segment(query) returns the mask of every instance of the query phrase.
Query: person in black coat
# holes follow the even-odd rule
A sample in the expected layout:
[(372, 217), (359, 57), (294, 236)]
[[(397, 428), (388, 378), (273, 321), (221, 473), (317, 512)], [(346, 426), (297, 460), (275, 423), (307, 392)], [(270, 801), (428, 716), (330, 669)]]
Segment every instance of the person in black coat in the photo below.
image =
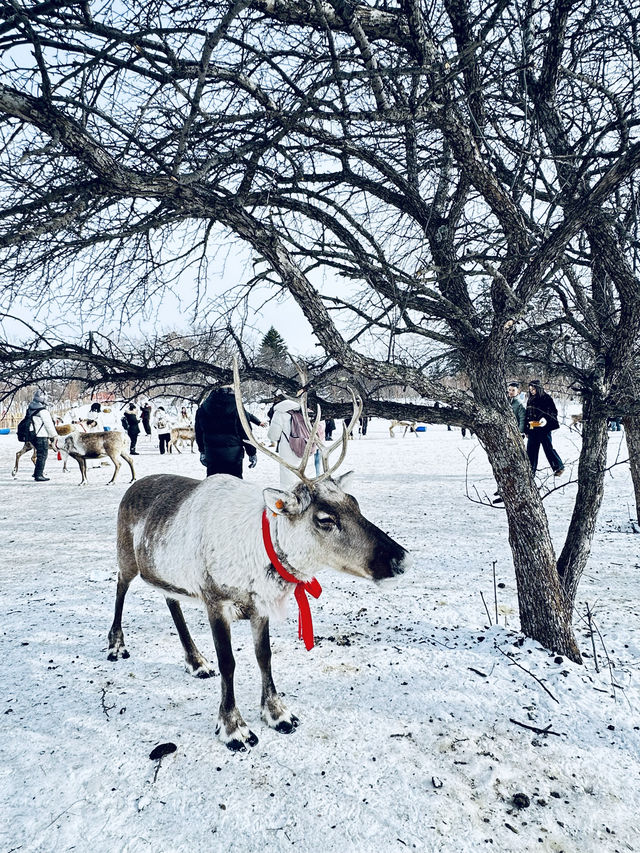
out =
[[(250, 456), (250, 468), (257, 464), (257, 450), (244, 442), (245, 434), (237, 412), (234, 392), (232, 386), (225, 386), (211, 391), (206, 399), (198, 409), (195, 418), (195, 436), (202, 464), (206, 466), (208, 476), (223, 473), (242, 478), (242, 460), (245, 452)], [(252, 415), (247, 413), (249, 421), (262, 426), (260, 421)]]
[(140, 423), (137, 416), (135, 404), (131, 403), (128, 409), (125, 413), (122, 419), (122, 424), (126, 431), (130, 439), (130, 455), (138, 455), (136, 448), (139, 432), (140, 434)]
[(525, 433), (527, 437), (527, 452), (534, 475), (537, 468), (540, 446), (543, 450), (556, 477), (564, 473), (564, 464), (552, 445), (551, 432), (559, 428), (557, 408), (551, 396), (545, 392), (541, 381), (536, 379), (529, 382), (529, 393), (525, 413)]

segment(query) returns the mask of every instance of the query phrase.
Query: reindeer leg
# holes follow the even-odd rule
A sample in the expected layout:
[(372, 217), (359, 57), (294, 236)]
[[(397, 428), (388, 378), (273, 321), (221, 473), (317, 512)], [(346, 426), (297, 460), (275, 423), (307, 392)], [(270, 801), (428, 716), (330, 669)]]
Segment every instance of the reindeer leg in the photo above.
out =
[(76, 456), (80, 469), (81, 475), (81, 480), (80, 485), (89, 483), (88, 482), (86, 474), (87, 469), (86, 460), (85, 458), (80, 456)]
[(129, 455), (125, 451), (121, 451), (120, 455), (129, 465), (131, 472), (131, 478), (130, 482), (134, 482), (136, 478), (135, 470), (134, 468), (133, 461)]
[(112, 661), (116, 661), (120, 658), (129, 658), (130, 655), (126, 648), (121, 623), (124, 601), (127, 592), (130, 584), (137, 573), (137, 567), (133, 572), (120, 570), (118, 576), (115, 606), (114, 619), (110, 630), (108, 636), (109, 647), (108, 660)]
[(188, 672), (195, 677), (200, 678), (208, 678), (214, 675), (215, 671), (208, 661), (204, 658), (195, 645), (186, 624), (179, 602), (176, 599), (166, 598), (166, 602), (178, 631), (178, 634), (185, 652), (186, 667)]
[(115, 484), (115, 481), (121, 466), (121, 464), (117, 456), (109, 453), (107, 454), (114, 465), (114, 472), (110, 481), (108, 481), (108, 484)]
[(236, 706), (233, 680), (235, 668), (235, 661), (233, 656), (229, 623), (220, 613), (215, 606), (207, 602), (208, 614), (216, 650), (221, 679), (221, 701), (216, 729), (216, 733), (227, 747), (233, 751), (246, 751), (247, 745), (254, 746), (259, 742), (257, 736), (248, 728)]
[(18, 472), (19, 462), (20, 458), (31, 449), (32, 449), (32, 445), (27, 441), (20, 450), (16, 454), (14, 467), (12, 471), (12, 477), (16, 477)]
[(251, 622), (256, 658), (260, 668), (262, 680), (261, 715), (265, 723), (278, 732), (288, 734), (293, 732), (299, 723), (299, 719), (288, 710), (276, 690), (271, 671), (271, 653), (268, 618), (255, 615), (251, 617)]

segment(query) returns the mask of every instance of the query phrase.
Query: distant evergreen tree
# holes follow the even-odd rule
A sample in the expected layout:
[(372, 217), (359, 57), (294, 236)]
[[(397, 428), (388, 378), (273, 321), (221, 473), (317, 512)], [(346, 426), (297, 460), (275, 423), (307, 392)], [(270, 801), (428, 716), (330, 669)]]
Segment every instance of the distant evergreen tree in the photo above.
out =
[(261, 354), (265, 357), (269, 357), (273, 358), (274, 356), (279, 358), (287, 356), (287, 348), (286, 343), (278, 331), (272, 326), (263, 338), (261, 345)]

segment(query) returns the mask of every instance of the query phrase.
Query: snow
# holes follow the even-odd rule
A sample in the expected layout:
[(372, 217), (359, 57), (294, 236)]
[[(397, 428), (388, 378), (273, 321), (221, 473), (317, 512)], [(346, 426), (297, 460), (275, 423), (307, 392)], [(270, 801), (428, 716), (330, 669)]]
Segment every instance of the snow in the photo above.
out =
[[(285, 621), (271, 624), (275, 683), (302, 723), (293, 735), (280, 735), (259, 721), (260, 684), (248, 623), (236, 623), (233, 633), (238, 706), (260, 742), (246, 754), (231, 754), (215, 737), (220, 678), (194, 680), (184, 670), (182, 650), (169, 613), (159, 594), (136, 579), (126, 600), (123, 625), (131, 658), (110, 664), (105, 653), (115, 594), (115, 519), (129, 477), (124, 465), (115, 486), (107, 486), (110, 467), (89, 468), (89, 485), (81, 488), (73, 461), (67, 475), (52, 453), (45, 469), (50, 483), (35, 484), (26, 455), (15, 482), (9, 474), (18, 445), (14, 434), (0, 437), (0, 467), (5, 499), (0, 509), (3, 674), (0, 743), (0, 850), (174, 853), (178, 851), (405, 851), (640, 851), (640, 639), (638, 635), (640, 537), (632, 532), (633, 492), (627, 464), (610, 469), (591, 559), (579, 590), (575, 625), (585, 665), (575, 665), (519, 636), (517, 602), (503, 509), (470, 501), (496, 491), (488, 463), (476, 440), (439, 426), (390, 440), (386, 422), (373, 420), (366, 438), (352, 440), (344, 470), (355, 469), (353, 491), (367, 516), (413, 552), (413, 566), (402, 578), (376, 585), (345, 575), (321, 573), (322, 597), (311, 602), (317, 646), (309, 653), (297, 638), (294, 600)], [(153, 438), (139, 437), (138, 477), (162, 471), (203, 477), (197, 454), (159, 455)], [(545, 502), (557, 547), (569, 523), (575, 484), (550, 493)], [(198, 647), (215, 662), (213, 644), (202, 607), (183, 606)], [(569, 475), (578, 454), (578, 436), (564, 427), (553, 437)], [(245, 478), (262, 486), (278, 484), (277, 463), (263, 456)], [(610, 433), (610, 460), (627, 458), (622, 433)], [(584, 613), (586, 601), (594, 611), (598, 673)], [(178, 750), (156, 762), (148, 757), (153, 747), (173, 741)], [(530, 805), (518, 809), (512, 797), (525, 793)], [(543, 735), (516, 723), (550, 731)]]

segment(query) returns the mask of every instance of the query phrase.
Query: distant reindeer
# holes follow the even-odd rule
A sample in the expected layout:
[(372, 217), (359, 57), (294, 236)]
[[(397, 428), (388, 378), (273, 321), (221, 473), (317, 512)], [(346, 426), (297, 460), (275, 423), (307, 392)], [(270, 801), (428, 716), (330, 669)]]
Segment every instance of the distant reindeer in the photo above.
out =
[[(32, 452), (31, 461), (35, 466), (36, 458), (36, 451), (34, 445), (28, 441), (23, 444), (21, 449), (16, 453), (14, 467), (11, 473), (14, 478), (17, 476), (20, 458), (31, 450)], [(64, 437), (77, 430), (77, 424), (63, 424), (54, 426), (59, 437)], [(58, 450), (58, 440), (56, 439), (52, 446)], [(66, 472), (66, 458), (62, 469)]]
[(66, 438), (63, 452), (72, 457), (78, 462), (81, 474), (81, 480), (80, 485), (87, 483), (87, 459), (106, 457), (110, 458), (114, 465), (114, 473), (108, 484), (114, 484), (121, 466), (121, 458), (127, 462), (131, 471), (131, 483), (136, 479), (135, 471), (132, 459), (125, 450), (126, 439), (123, 433), (118, 431), (105, 431), (101, 432), (84, 433), (74, 432)]
[(409, 432), (413, 433), (417, 438), (417, 433), (416, 429), (417, 423), (416, 421), (402, 420), (392, 420), (390, 424), (389, 429), (390, 437), (393, 438), (395, 437), (393, 430), (397, 427), (404, 427), (403, 438)]
[(582, 413), (571, 415), (571, 423), (569, 429), (580, 433), (582, 430), (583, 421), (583, 417)]
[[(185, 622), (178, 598), (199, 599), (204, 603), (211, 626), (221, 678), (221, 697), (216, 732), (230, 750), (243, 750), (259, 742), (237, 709), (234, 692), (234, 663), (230, 625), (236, 619), (249, 619), (262, 680), (261, 716), (266, 724), (280, 733), (293, 733), (299, 722), (277, 694), (272, 675), (268, 618), (282, 612), (293, 588), (300, 611), (302, 636), (308, 649), (314, 644), (306, 592), (316, 597), (322, 592), (313, 575), (319, 568), (328, 568), (375, 580), (392, 577), (405, 571), (407, 551), (361, 514), (356, 499), (342, 490), (346, 479), (332, 476), (346, 456), (349, 433), (359, 416), (363, 404), (354, 397), (354, 416), (339, 440), (321, 450), (324, 471), (319, 477), (307, 478), (304, 473), (314, 442), (318, 445), (319, 409), (302, 459), (296, 468), (254, 440), (244, 411), (237, 367), (234, 363), (234, 379), (237, 409), (249, 443), (293, 472), (300, 481), (291, 491), (261, 487), (223, 473), (200, 480), (162, 473), (143, 478), (128, 489), (121, 502), (118, 515), (117, 547), (119, 568), (114, 618), (108, 637), (110, 661), (129, 657), (121, 625), (124, 598), (131, 582), (137, 574), (164, 594), (184, 649), (187, 671), (201, 679), (213, 675), (212, 667), (196, 648)], [(342, 449), (336, 464), (330, 464), (329, 456), (338, 446)], [(306, 412), (306, 396), (302, 396), (302, 411)]]
[(182, 442), (190, 442), (191, 449), (191, 453), (194, 453), (195, 431), (193, 427), (172, 427), (170, 433), (171, 436), (169, 446), (169, 452), (171, 453), (175, 447), (176, 452), (181, 453), (179, 445)]

